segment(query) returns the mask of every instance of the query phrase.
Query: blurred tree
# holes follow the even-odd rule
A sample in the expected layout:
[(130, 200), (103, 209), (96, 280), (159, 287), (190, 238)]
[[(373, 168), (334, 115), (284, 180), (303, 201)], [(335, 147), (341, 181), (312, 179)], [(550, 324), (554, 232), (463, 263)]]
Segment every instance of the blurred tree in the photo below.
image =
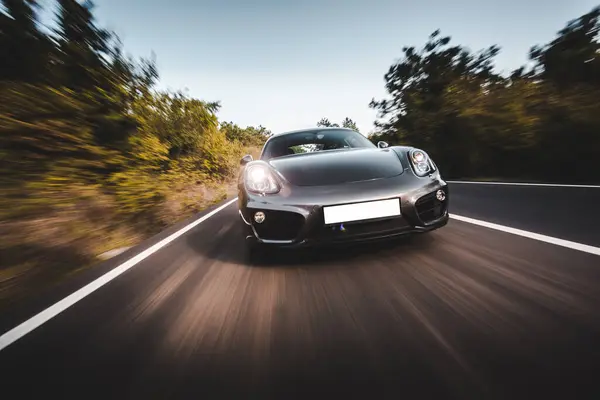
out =
[(182, 156), (193, 154), (200, 146), (204, 137), (209, 131), (217, 128), (218, 124), (216, 113), (220, 107), (220, 103), (209, 103), (195, 99), (190, 99), (180, 92), (174, 93), (159, 93), (147, 98), (141, 98), (134, 105), (133, 111), (140, 130), (158, 138), (167, 145), (170, 157), (176, 159)]
[[(514, 70), (506, 78), (493, 72), (493, 60), (500, 49), (495, 45), (475, 54), (460, 46), (450, 46), (450, 37), (442, 37), (439, 30), (432, 33), (423, 48), (404, 47), (401, 59), (389, 68), (385, 76), (388, 99), (372, 100), (370, 106), (378, 111), (377, 129), (370, 140), (386, 140), (392, 143), (424, 147), (442, 168), (446, 177), (492, 177), (578, 181), (594, 179), (594, 160), (600, 156), (600, 136), (596, 133), (600, 127), (600, 44), (598, 40), (600, 8), (596, 7), (590, 12), (567, 24), (549, 44), (533, 47), (530, 54), (533, 68), (523, 66)], [(560, 162), (566, 147), (577, 152), (577, 161), (572, 168), (564, 168)]]
[(103, 29), (96, 27), (92, 13), (93, 3), (89, 1), (81, 4), (74, 0), (59, 0), (56, 31), (58, 56), (55, 71), (57, 84), (79, 92), (92, 107), (87, 119), (93, 128), (93, 136), (97, 143), (111, 148), (125, 150), (129, 145), (128, 139), (135, 132), (136, 124), (130, 113), (131, 108), (138, 97), (149, 96), (151, 87), (156, 83), (158, 75), (154, 59), (144, 59), (138, 64), (123, 55), (121, 42), (115, 35)]
[(256, 128), (251, 126), (243, 128), (232, 122), (222, 122), (220, 125), (220, 129), (225, 133), (228, 140), (233, 141), (237, 141), (245, 145), (256, 146), (262, 146), (268, 137), (271, 136), (271, 132), (263, 126)]
[(52, 47), (50, 40), (40, 32), (37, 26), (36, 13), (38, 2), (34, 0), (2, 0), (2, 4), (6, 10), (6, 14), (0, 12), (0, 61), (0, 81), (40, 82), (45, 80), (47, 72), (48, 54)]
[[(342, 121), (342, 122), (341, 126), (345, 128), (352, 129), (358, 132), (359, 132), (358, 128), (355, 122), (351, 119), (347, 117)], [(332, 123), (329, 119), (324, 117), (317, 124), (318, 127), (340, 127), (340, 125), (336, 123)]]
[(355, 122), (351, 119), (347, 117), (342, 121), (342, 127), (354, 130), (358, 132), (359, 132), (359, 130)]
[[(122, 245), (159, 229), (226, 196), (223, 182), (230, 183), (239, 169), (239, 160), (246, 148), (264, 140), (271, 133), (262, 126), (243, 128), (242, 141), (227, 137), (227, 129), (219, 129), (217, 115), (220, 104), (187, 97), (181, 93), (157, 92), (154, 87), (159, 75), (153, 58), (134, 60), (125, 54), (117, 36), (95, 26), (92, 3), (72, 0), (58, 0), (57, 29), (52, 33), (39, 32), (36, 18), (37, 2), (33, 0), (0, 0), (0, 170), (0, 257), (4, 262), (0, 267), (11, 287), (20, 287), (21, 279), (36, 276), (36, 280), (45, 284), (95, 259), (99, 251), (112, 244)], [(74, 262), (63, 254), (84, 254)], [(0, 281), (0, 292), (5, 293), (8, 286)], [(47, 236), (32, 234), (36, 230), (49, 232)]]
[(329, 119), (324, 117), (324, 118), (321, 119), (317, 124), (318, 127), (339, 127), (339, 125), (331, 122)]
[(570, 21), (564, 29), (560, 30), (557, 38), (543, 46), (533, 46), (530, 52), (530, 59), (535, 63), (534, 68), (535, 78), (550, 82), (562, 89), (571, 88), (575, 85), (582, 84), (600, 86), (600, 44), (597, 39), (600, 32), (600, 5), (589, 12), (577, 19)]
[(385, 75), (386, 87), (391, 98), (380, 101), (371, 100), (370, 107), (379, 110), (379, 117), (390, 117), (386, 123), (376, 122), (376, 126), (385, 132), (379, 139), (397, 143), (404, 143), (427, 148), (428, 152), (450, 173), (464, 173), (469, 167), (469, 158), (455, 158), (453, 154), (474, 152), (477, 144), (473, 142), (456, 116), (456, 110), (446, 107), (445, 96), (448, 90), (452, 90), (452, 84), (460, 78), (464, 83), (460, 89), (477, 92), (488, 90), (493, 85), (503, 80), (494, 74), (492, 60), (499, 51), (499, 47), (493, 46), (476, 54), (460, 46), (449, 46), (450, 37), (440, 37), (440, 31), (436, 29), (430, 36), (423, 49), (417, 50), (413, 47), (403, 47), (403, 59), (393, 65)]
[(58, 0), (58, 16), (56, 33), (58, 37), (58, 47), (60, 51), (59, 67), (61, 83), (72, 89), (91, 89), (97, 87), (105, 89), (110, 85), (105, 79), (107, 66), (103, 58), (110, 56), (110, 44), (111, 35), (108, 31), (97, 28), (94, 23), (92, 13), (93, 3), (89, 2), (81, 4), (75, 0)]
[[(594, 179), (594, 172), (597, 168), (596, 161), (600, 155), (600, 136), (598, 132), (600, 128), (600, 5), (576, 19), (569, 21), (563, 29), (559, 31), (556, 38), (544, 46), (533, 46), (529, 56), (535, 65), (529, 75), (545, 92), (544, 101), (536, 110), (542, 124), (539, 134), (536, 159), (540, 160), (538, 174), (564, 180)], [(564, 156), (565, 149), (569, 149), (575, 160), (570, 168), (563, 168), (556, 162)]]

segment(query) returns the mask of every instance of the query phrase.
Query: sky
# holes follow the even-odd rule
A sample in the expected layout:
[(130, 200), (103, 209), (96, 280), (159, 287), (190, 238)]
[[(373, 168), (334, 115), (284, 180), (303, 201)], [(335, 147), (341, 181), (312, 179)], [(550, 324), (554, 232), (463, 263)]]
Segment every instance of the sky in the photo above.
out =
[[(422, 47), (431, 33), (437, 29), (452, 39), (450, 44), (459, 44), (476, 51), (496, 44), (502, 48), (495, 61), (498, 71), (509, 71), (525, 64), (531, 45), (548, 43), (567, 22), (589, 11), (598, 4), (598, 0), (509, 0), (497, 1), (465, 0), (458, 1), (438, 0), (402, 1), (398, 0), (307, 0), (303, 1), (277, 0), (94, 0), (96, 25), (116, 32), (123, 42), (126, 52), (135, 57), (148, 57), (154, 52), (160, 76), (159, 89), (185, 90), (191, 96), (204, 100), (221, 102), (220, 120), (233, 122), (243, 126), (264, 126), (276, 133), (315, 126), (322, 116), (339, 123), (346, 117), (353, 119), (362, 133), (372, 132), (377, 114), (368, 105), (372, 98), (379, 99), (386, 97), (384, 75), (392, 64), (401, 57), (403, 46)], [(46, 11), (40, 16), (48, 25), (55, 0), (39, 0)]]

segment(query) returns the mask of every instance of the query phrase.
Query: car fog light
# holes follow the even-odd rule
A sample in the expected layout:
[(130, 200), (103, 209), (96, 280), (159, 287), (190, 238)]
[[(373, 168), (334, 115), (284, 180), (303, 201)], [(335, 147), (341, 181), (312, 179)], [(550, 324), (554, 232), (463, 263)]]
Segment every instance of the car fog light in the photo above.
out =
[(439, 190), (436, 192), (436, 196), (437, 200), (442, 201), (444, 201), (446, 197), (446, 196), (443, 190)]
[(255, 222), (260, 224), (263, 223), (266, 217), (264, 213), (264, 212), (259, 211), (254, 214), (254, 218)]

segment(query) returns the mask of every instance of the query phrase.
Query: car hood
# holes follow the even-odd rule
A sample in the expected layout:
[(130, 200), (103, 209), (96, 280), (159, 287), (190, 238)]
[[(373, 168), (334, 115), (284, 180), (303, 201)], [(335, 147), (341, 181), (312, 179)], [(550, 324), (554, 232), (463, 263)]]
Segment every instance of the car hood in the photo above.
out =
[(313, 186), (330, 185), (393, 177), (399, 175), (403, 172), (403, 167), (397, 154), (390, 149), (344, 149), (294, 155), (270, 160), (269, 164), (293, 185), (302, 186)]

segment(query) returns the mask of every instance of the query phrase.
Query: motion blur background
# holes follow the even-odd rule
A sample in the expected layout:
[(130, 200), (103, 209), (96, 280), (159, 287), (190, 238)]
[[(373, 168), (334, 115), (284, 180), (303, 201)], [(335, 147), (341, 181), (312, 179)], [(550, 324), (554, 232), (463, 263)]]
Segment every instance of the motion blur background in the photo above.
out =
[[(571, 183), (599, 183), (600, 131), (600, 9), (587, 2), (508, 1), (483, 6), (477, 2), (420, 3), (384, 2), (236, 2), (59, 1), (2, 0), (0, 19), (0, 312), (31, 293), (38, 293), (95, 262), (109, 250), (131, 246), (194, 213), (234, 195), (240, 156), (250, 153), (256, 156), (267, 136), (287, 129), (340, 125), (355, 128), (372, 140), (423, 147), (428, 151), (448, 179), (498, 180)], [(133, 56), (114, 31), (123, 32), (135, 48)]]

